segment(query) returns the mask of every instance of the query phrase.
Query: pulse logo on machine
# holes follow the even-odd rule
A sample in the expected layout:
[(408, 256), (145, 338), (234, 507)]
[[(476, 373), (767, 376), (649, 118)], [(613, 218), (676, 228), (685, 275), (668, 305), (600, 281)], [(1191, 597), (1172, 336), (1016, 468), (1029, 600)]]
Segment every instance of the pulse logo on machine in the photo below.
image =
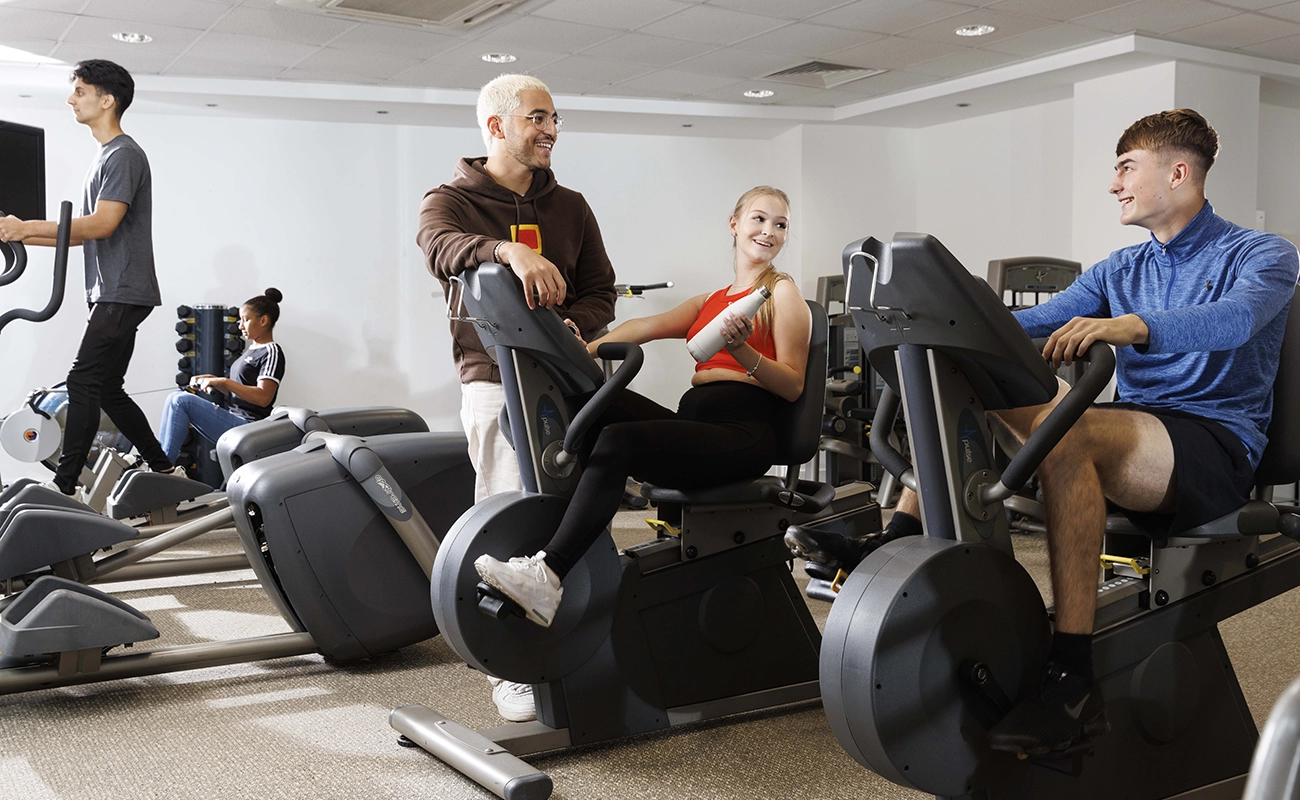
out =
[(543, 447), (553, 441), (562, 438), (565, 434), (565, 427), (558, 408), (552, 399), (546, 395), (542, 395), (538, 401), (536, 415), (540, 437), (540, 442)]
[(395, 486), (395, 482), (385, 469), (373, 475), (373, 480), (365, 484), (367, 492), (386, 514), (399, 521), (405, 521), (411, 518), (412, 514), (403, 499), (401, 490)]

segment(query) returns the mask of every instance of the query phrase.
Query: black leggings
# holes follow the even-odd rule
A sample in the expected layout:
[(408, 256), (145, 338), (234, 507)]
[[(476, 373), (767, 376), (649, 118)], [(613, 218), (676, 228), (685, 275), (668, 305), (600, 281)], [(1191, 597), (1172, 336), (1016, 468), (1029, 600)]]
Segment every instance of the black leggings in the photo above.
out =
[(607, 526), (619, 507), (628, 476), (667, 488), (692, 489), (719, 485), (764, 475), (775, 460), (775, 426), (781, 409), (789, 404), (759, 386), (726, 380), (692, 388), (682, 397), (676, 414), (636, 393), (625, 389), (587, 434), (583, 449), (589, 448), (581, 478), (555, 536), (545, 547), (546, 561), (562, 580)]

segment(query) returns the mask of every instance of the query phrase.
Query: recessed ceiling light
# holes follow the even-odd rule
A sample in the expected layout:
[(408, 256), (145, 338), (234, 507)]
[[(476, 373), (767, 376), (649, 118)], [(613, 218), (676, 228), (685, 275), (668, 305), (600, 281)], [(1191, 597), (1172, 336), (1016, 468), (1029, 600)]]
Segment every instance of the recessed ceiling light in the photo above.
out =
[(132, 32), (118, 32), (112, 34), (112, 38), (118, 41), (130, 44), (144, 44), (152, 41), (152, 37), (144, 33)]
[(960, 102), (956, 104), (956, 107), (961, 108), (966, 108), (972, 105), (968, 102)]
[(761, 99), (768, 98), (774, 96), (775, 92), (769, 89), (757, 89), (755, 90), (748, 90), (743, 93), (746, 98)]
[(389, 114), (389, 111), (385, 110), (377, 110), (376, 113), (380, 115), (385, 115)]
[(207, 103), (206, 106), (210, 108), (218, 107), (218, 103)]
[(490, 63), (498, 64), (515, 62), (518, 59), (514, 55), (507, 53), (486, 53), (481, 56), (481, 60)]
[(20, 94), (19, 97), (25, 99), (29, 99), (33, 96), (30, 94)]
[(976, 37), (990, 34), (996, 31), (995, 26), (984, 24), (977, 24), (960, 27), (955, 29), (954, 33), (959, 36), (968, 37)]
[(687, 123), (686, 124), (682, 124), (681, 127), (685, 128), (689, 128), (693, 127), (693, 124)]

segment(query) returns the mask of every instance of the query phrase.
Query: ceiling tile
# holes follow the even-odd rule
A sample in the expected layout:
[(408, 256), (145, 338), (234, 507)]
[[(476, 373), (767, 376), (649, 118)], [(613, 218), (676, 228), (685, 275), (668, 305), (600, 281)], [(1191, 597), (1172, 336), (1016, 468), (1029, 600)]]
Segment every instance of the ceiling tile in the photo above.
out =
[(1293, 21), (1300, 21), (1300, 2), (1289, 2), (1284, 4), (1265, 9), (1262, 13), (1268, 16)]
[(139, 0), (90, 0), (82, 13), (87, 16), (123, 21), (164, 25), (185, 28), (207, 29), (230, 10), (230, 5), (206, 0), (168, 0), (162, 3)]
[(163, 74), (210, 77), (273, 78), (284, 71), (282, 67), (235, 63), (224, 59), (197, 58), (186, 54), (167, 67)]
[(893, 71), (862, 79), (836, 87), (830, 91), (842, 94), (853, 99), (859, 99), (884, 95), (938, 82), (937, 77), (906, 71)]
[(70, 64), (86, 59), (110, 59), (133, 73), (158, 74), (175, 58), (175, 54), (156, 51), (149, 51), (110, 41), (123, 49), (109, 48), (99, 45), (64, 42), (53, 52), (53, 57)]
[(888, 34), (895, 34), (969, 11), (972, 6), (937, 0), (859, 0), (813, 18), (814, 23), (864, 31), (871, 31)]
[(1107, 32), (1066, 23), (1055, 25), (982, 45), (981, 49), (1028, 57), (1033, 57), (1047, 54), (1093, 42), (1110, 38), (1114, 35)]
[(1270, 58), (1295, 62), (1300, 62), (1300, 36), (1294, 36), (1240, 48), (1245, 52)]
[(730, 10), (708, 6), (694, 6), (679, 13), (642, 27), (639, 32), (674, 38), (725, 45), (763, 33), (789, 23), (780, 19), (752, 15)]
[[(993, 42), (1052, 26), (1052, 22), (1045, 19), (1008, 14), (986, 9), (971, 11), (907, 31), (906, 36), (910, 38), (957, 44), (962, 46), (981, 47)], [(995, 26), (996, 30), (989, 34), (977, 37), (960, 37), (953, 32), (960, 27), (979, 24)]]
[(71, 15), (38, 10), (16, 9), (0, 6), (0, 30), (5, 38), (46, 39), (58, 40), (77, 18)]
[(881, 34), (850, 30), (806, 23), (796, 23), (746, 40), (739, 46), (749, 49), (811, 57), (821, 57), (828, 53), (881, 38)]
[(679, 92), (689, 95), (710, 91), (735, 82), (735, 78), (728, 76), (709, 75), (670, 69), (664, 69), (617, 83), (615, 87), (654, 89), (665, 87), (674, 92)]
[(1000, 0), (988, 6), (993, 10), (1060, 21), (1067, 21), (1085, 15), (1133, 3), (1135, 0)]
[(673, 87), (665, 86), (649, 87), (645, 88), (620, 84), (617, 84), (588, 92), (585, 94), (604, 97), (641, 98), (677, 100), (683, 100), (687, 98), (688, 94)]
[[(112, 58), (126, 50), (175, 55), (182, 53), (190, 44), (203, 35), (202, 31), (190, 28), (177, 28), (154, 24), (122, 23), (117, 21), (84, 16), (79, 18), (63, 38), (65, 42), (105, 48), (105, 58)], [(148, 34), (154, 39), (146, 44), (128, 44), (112, 39), (112, 34), (126, 30)]]
[(608, 0), (557, 0), (535, 11), (534, 16), (624, 30), (633, 30), (643, 25), (687, 8), (688, 4), (671, 0), (640, 0), (630, 3), (615, 3)]
[(580, 79), (591, 80), (597, 75), (602, 85), (617, 82), (641, 75), (652, 70), (651, 66), (632, 62), (598, 58), (582, 55), (575, 55), (551, 63), (538, 70), (537, 76), (550, 85), (552, 79)]
[(501, 46), (474, 40), (434, 55), (430, 60), (436, 63), (474, 69), (482, 68), (491, 71), (493, 76), (510, 72), (533, 73), (540, 67), (565, 57), (565, 53), (535, 50), (520, 47), (510, 46), (507, 51), (516, 57), (516, 61), (508, 64), (490, 64), (482, 60), (482, 55), (502, 50)]
[(676, 66), (681, 69), (703, 73), (729, 76), (733, 78), (758, 78), (802, 63), (805, 59), (799, 56), (794, 56), (778, 53), (767, 53), (736, 48), (725, 48), (686, 60)]
[(1162, 34), (1227, 17), (1240, 13), (1238, 10), (1208, 3), (1203, 0), (1141, 0), (1133, 4), (1077, 18), (1074, 22), (1084, 26), (1117, 33), (1140, 31)]
[(87, 0), (9, 0), (5, 2), (0, 2), (7, 9), (26, 9), (73, 14), (79, 14)]
[(1181, 30), (1169, 35), (1178, 40), (1218, 48), (1237, 48), (1300, 34), (1300, 24), (1283, 20), (1269, 18), (1250, 13), (1246, 13), (1202, 25)]
[(709, 5), (784, 19), (806, 19), (827, 10), (844, 4), (846, 0), (799, 0), (795, 3), (788, 0), (709, 0)]
[(607, 41), (584, 50), (583, 54), (597, 57), (622, 59), (655, 66), (666, 66), (714, 49), (717, 45), (647, 35), (639, 33), (629, 33)]
[(479, 90), (482, 86), (502, 73), (501, 65), (491, 65), (480, 62), (478, 66), (460, 66), (432, 63), (425, 63), (402, 73), (387, 82), (390, 85)]
[(618, 36), (620, 31), (576, 23), (532, 17), (528, 17), (506, 24), (491, 31), (476, 41), (511, 47), (544, 47), (548, 50), (563, 53), (575, 53)]
[(898, 36), (893, 36), (834, 53), (830, 60), (849, 65), (877, 69), (903, 69), (912, 65), (972, 48), (941, 42), (906, 38)]
[(328, 47), (321, 49), (294, 65), (294, 69), (332, 75), (335, 80), (346, 79), (355, 76), (385, 80), (420, 64), (420, 59), (399, 55), (337, 49)]
[(911, 72), (945, 78), (951, 78), (980, 72), (1020, 60), (1019, 56), (983, 50), (970, 50), (914, 65), (909, 68)]
[[(695, 94), (692, 99), (748, 105), (764, 105), (789, 104), (798, 105), (801, 98), (813, 96), (824, 90), (809, 87), (785, 84), (771, 81), (742, 81), (712, 90)], [(743, 95), (745, 91), (767, 89), (775, 93), (771, 98), (748, 98)]]
[(186, 54), (201, 58), (229, 60), (236, 62), (266, 66), (290, 67), (316, 51), (318, 47), (306, 44), (214, 31), (204, 34)]
[(365, 24), (351, 30), (329, 43), (332, 48), (373, 52), (426, 59), (460, 44), (461, 40), (456, 37), (422, 30), (375, 24)]
[[(568, 78), (550, 77), (545, 80), (552, 93), (558, 95), (583, 95), (610, 86), (610, 81), (595, 80), (576, 78)], [(566, 130), (572, 132), (574, 128), (567, 125)]]
[[(57, 40), (49, 39), (37, 39), (11, 38), (4, 34), (0, 34), (0, 47), (9, 48), (28, 54), (41, 57), (48, 57), (55, 47), (59, 44)], [(6, 56), (0, 54), (0, 63), (5, 62)]]
[(242, 6), (235, 9), (213, 29), (225, 33), (246, 35), (267, 39), (278, 39), (306, 44), (322, 45), (341, 35), (359, 23), (341, 20), (316, 13), (287, 10), (279, 8), (253, 8)]
[(1261, 10), (1285, 4), (1291, 0), (1217, 0), (1220, 4), (1240, 8), (1244, 10)]

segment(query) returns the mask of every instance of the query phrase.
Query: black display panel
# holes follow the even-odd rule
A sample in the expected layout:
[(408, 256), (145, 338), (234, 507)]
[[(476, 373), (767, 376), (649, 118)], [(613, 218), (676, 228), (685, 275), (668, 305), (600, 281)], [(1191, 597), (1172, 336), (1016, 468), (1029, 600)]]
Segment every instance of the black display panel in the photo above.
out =
[(46, 199), (44, 133), (42, 129), (0, 120), (0, 211), (7, 215), (11, 214), (25, 220), (46, 218)]

